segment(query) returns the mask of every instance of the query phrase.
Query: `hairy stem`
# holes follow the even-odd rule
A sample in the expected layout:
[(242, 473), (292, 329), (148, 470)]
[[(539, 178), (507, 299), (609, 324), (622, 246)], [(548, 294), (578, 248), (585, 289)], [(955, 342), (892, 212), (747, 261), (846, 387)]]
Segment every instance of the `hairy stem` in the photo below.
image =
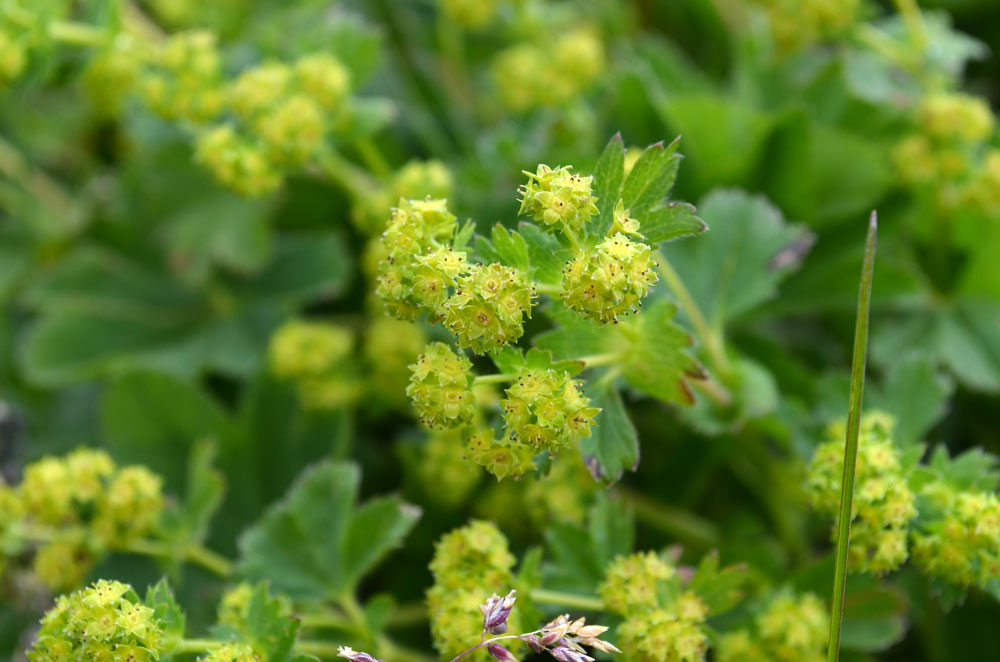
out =
[(532, 600), (536, 602), (580, 609), (590, 611), (604, 611), (604, 604), (601, 599), (595, 596), (576, 594), (538, 588), (531, 591), (530, 595)]
[(870, 306), (877, 233), (877, 215), (872, 211), (869, 222), (859, 290), (851, 374), (850, 398), (845, 448), (844, 466), (837, 536), (836, 562), (831, 613), (831, 626), (828, 651), (828, 662), (837, 662), (839, 655), (847, 572), (849, 542), (855, 477), (865, 376)]
[(355, 139), (354, 146), (370, 171), (380, 177), (390, 177), (393, 173), (393, 169), (376, 144), (368, 137), (360, 137)]
[(361, 199), (375, 191), (377, 184), (369, 174), (344, 158), (338, 153), (331, 149), (320, 150), (317, 159), (318, 164), (325, 175), (342, 188), (352, 199), (357, 200)]
[(543, 294), (547, 294), (553, 297), (560, 296), (563, 290), (561, 286), (546, 284), (535, 282), (534, 285), (536, 292)]
[(656, 262), (661, 277), (674, 294), (691, 323), (695, 331), (705, 348), (713, 368), (721, 376), (724, 381), (728, 381), (734, 372), (724, 348), (724, 340), (721, 332), (712, 328), (691, 295), (683, 281), (660, 250), (654, 252), (653, 258)]
[[(584, 369), (617, 363), (622, 358), (622, 354), (618, 353), (607, 353), (603, 354), (598, 354), (569, 359), (568, 360), (584, 363)], [(503, 383), (512, 381), (518, 378), (518, 373), (497, 373), (489, 375), (479, 375), (474, 378), (473, 385), (481, 385)]]
[(88, 24), (70, 21), (53, 21), (48, 26), (48, 36), (55, 41), (76, 46), (89, 47), (103, 47), (109, 44), (113, 38), (113, 34), (105, 30)]

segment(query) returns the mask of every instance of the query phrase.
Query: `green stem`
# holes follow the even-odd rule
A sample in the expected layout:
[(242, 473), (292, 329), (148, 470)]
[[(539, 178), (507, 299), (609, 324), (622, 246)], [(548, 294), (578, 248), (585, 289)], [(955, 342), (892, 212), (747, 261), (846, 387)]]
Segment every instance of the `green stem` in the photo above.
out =
[[(584, 369), (617, 363), (622, 359), (622, 354), (618, 353), (606, 353), (585, 356), (571, 359), (568, 360), (584, 363)], [(518, 373), (498, 373), (489, 375), (481, 375), (474, 378), (473, 385), (483, 385), (509, 382), (517, 379)]]
[(184, 654), (192, 654), (206, 652), (223, 645), (222, 641), (210, 639), (182, 639), (171, 651), (171, 655)]
[(534, 285), (536, 292), (543, 294), (547, 294), (553, 297), (561, 296), (563, 290), (560, 285), (554, 285), (535, 282)]
[(725, 351), (722, 332), (714, 330), (710, 325), (677, 272), (673, 268), (662, 251), (656, 250), (654, 256), (660, 275), (676, 297), (706, 349), (713, 367), (726, 383), (733, 376), (733, 370)]
[(393, 169), (376, 144), (368, 136), (355, 139), (354, 145), (363, 160), (371, 172), (380, 177), (387, 178), (393, 174)]
[(325, 149), (320, 151), (317, 157), (318, 164), (324, 173), (334, 182), (343, 188), (352, 199), (359, 200), (373, 193), (379, 187), (368, 173), (362, 170), (332, 149)]
[(113, 35), (106, 30), (83, 23), (68, 21), (53, 21), (48, 26), (48, 35), (52, 40), (76, 46), (91, 47), (104, 47), (112, 41)]
[(135, 540), (122, 547), (120, 551), (151, 556), (159, 558), (178, 558), (203, 568), (222, 578), (230, 577), (233, 571), (232, 564), (229, 560), (214, 552), (200, 545), (191, 545), (186, 548), (179, 550), (163, 542), (152, 540)]
[(701, 518), (688, 511), (670, 506), (641, 493), (619, 485), (617, 491), (634, 509), (637, 516), (647, 524), (673, 536), (688, 546), (711, 550), (719, 544), (720, 536), (716, 526), (709, 521)]
[(894, 0), (897, 10), (903, 18), (914, 51), (914, 55), (919, 58), (925, 48), (927, 41), (926, 32), (924, 28), (922, 15), (919, 6), (915, 0)]
[(0, 137), (0, 175), (16, 183), (22, 188), (50, 213), (60, 226), (60, 230), (68, 234), (72, 233), (79, 229), (82, 220), (79, 209), (71, 195), (40, 169), (34, 167), (15, 146)]
[(580, 609), (590, 611), (604, 611), (604, 604), (602, 600), (596, 596), (582, 595), (538, 588), (532, 590), (530, 594), (532, 600), (536, 602)]
[(870, 306), (877, 233), (877, 216), (874, 211), (870, 217), (864, 255), (859, 292), (851, 375), (850, 399), (845, 447), (845, 454), (837, 537), (836, 562), (831, 613), (831, 626), (828, 653), (828, 662), (837, 662), (839, 655), (848, 562), (848, 550), (852, 512), (854, 486), (865, 376)]

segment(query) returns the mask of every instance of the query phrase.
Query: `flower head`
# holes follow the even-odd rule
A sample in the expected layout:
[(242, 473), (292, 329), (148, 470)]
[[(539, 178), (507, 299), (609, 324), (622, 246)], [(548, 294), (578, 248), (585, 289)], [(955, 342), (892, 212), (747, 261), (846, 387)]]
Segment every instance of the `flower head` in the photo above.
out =
[(456, 428), (469, 423), (476, 413), (476, 404), (472, 389), (472, 365), (468, 358), (461, 354), (457, 354), (442, 342), (430, 343), (411, 367), (411, 379), (406, 391), (412, 400), (421, 421), (430, 429)]
[(561, 167), (553, 169), (544, 164), (540, 164), (535, 173), (525, 172), (529, 181), (519, 189), (521, 204), (519, 213), (528, 214), (546, 231), (563, 230), (578, 232), (589, 217), (598, 213), (597, 200), (592, 191), (592, 177), (573, 173), (571, 167)]

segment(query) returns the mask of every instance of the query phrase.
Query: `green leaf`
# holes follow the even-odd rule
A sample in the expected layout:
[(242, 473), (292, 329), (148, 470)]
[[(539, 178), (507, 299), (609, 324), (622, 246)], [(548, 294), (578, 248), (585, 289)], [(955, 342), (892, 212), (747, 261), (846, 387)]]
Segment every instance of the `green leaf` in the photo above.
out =
[(560, 302), (551, 306), (545, 313), (557, 324), (552, 330), (544, 332), (535, 337), (534, 342), (537, 347), (550, 350), (556, 358), (570, 358), (619, 351), (622, 343), (627, 342), (619, 328), (611, 325), (599, 326), (564, 308)]
[(585, 229), (588, 237), (603, 238), (611, 228), (613, 221), (613, 212), (619, 198), (624, 174), (624, 158), (625, 150), (623, 141), (620, 133), (616, 133), (607, 144), (595, 167), (593, 175), (594, 180), (593, 189), (598, 202), (600, 213), (590, 218)]
[(185, 636), (185, 613), (177, 603), (173, 592), (166, 579), (161, 579), (156, 584), (147, 588), (145, 598), (143, 602), (145, 606), (153, 610), (155, 618), (160, 621), (163, 627), (165, 640), (168, 648), (177, 643)]
[(945, 415), (949, 398), (954, 388), (952, 380), (938, 372), (926, 357), (912, 356), (892, 366), (880, 388), (872, 392), (870, 398), (874, 407), (882, 409), (894, 415), (897, 422), (895, 434), (896, 442), (905, 447), (918, 443), (933, 424)]
[(557, 239), (552, 235), (541, 231), (536, 224), (523, 222), (519, 224), (518, 232), (526, 244), (534, 278), (538, 281), (545, 284), (559, 284), (562, 280), (562, 271), (567, 263), (571, 258), (571, 253), (561, 246)]
[(500, 262), (528, 273), (531, 265), (529, 258), (528, 248), (524, 240), (519, 233), (509, 231), (500, 224), (495, 224), (491, 234), (492, 242), (499, 257)]
[(282, 500), (267, 511), (260, 521), (245, 532), (238, 541), (241, 554), (238, 566), (241, 575), (252, 580), (269, 579), (276, 590), (297, 600), (316, 601), (335, 599), (352, 594), (361, 578), (407, 535), (420, 516), (420, 510), (394, 497), (379, 497), (358, 507), (357, 502), (361, 474), (355, 464), (325, 462), (306, 471)]
[(944, 366), (961, 382), (971, 389), (993, 393), (1000, 392), (1000, 305), (992, 299), (961, 299), (951, 307), (920, 311), (876, 326), (876, 334), (872, 342), (873, 360), (889, 367), (909, 357), (925, 358), (935, 365)]
[(180, 548), (203, 543), (208, 533), (211, 520), (221, 504), (224, 488), (223, 475), (212, 466), (216, 453), (216, 445), (208, 441), (201, 441), (194, 446), (189, 456), (185, 498), (181, 504), (168, 507), (164, 514), (164, 526), (171, 541)]
[(641, 219), (640, 231), (650, 244), (654, 244), (700, 234), (709, 228), (704, 221), (696, 215), (696, 209), (693, 205), (683, 202), (671, 202), (650, 211)]
[(706, 197), (699, 207), (701, 215), (712, 230), (695, 242), (662, 246), (662, 252), (683, 279), (696, 302), (710, 321), (730, 322), (776, 296), (778, 283), (797, 267), (811, 245), (812, 237), (803, 227), (787, 225), (778, 210), (762, 197), (735, 190), (718, 190)]
[(639, 445), (637, 432), (629, 417), (619, 394), (612, 384), (602, 380), (595, 389), (587, 389), (592, 405), (601, 409), (596, 426), (592, 428), (591, 436), (580, 440), (580, 450), (584, 461), (595, 479), (607, 483), (612, 483), (620, 479), (625, 469), (635, 472), (639, 461)]
[(603, 580), (606, 566), (614, 557), (631, 551), (634, 539), (634, 522), (630, 513), (624, 511), (620, 502), (611, 500), (602, 495), (591, 509), (585, 526), (556, 521), (545, 530), (545, 539), (553, 560), (549, 575), (556, 585), (591, 590)]
[(287, 615), (287, 609), (278, 599), (270, 597), (267, 582), (261, 582), (254, 587), (248, 604), (243, 634), (247, 642), (257, 651), (263, 652), (266, 662), (284, 662), (300, 658), (292, 653), (300, 623), (299, 619)]
[(206, 199), (198, 199), (197, 204), (186, 208), (170, 219), (166, 238), (168, 246), (170, 263), (187, 282), (202, 283), (208, 277), (211, 267), (216, 264), (227, 267), (239, 273), (252, 273), (265, 265), (272, 249), (272, 235), (269, 221), (270, 205), (260, 200), (253, 200), (232, 194), (220, 195)]
[(1000, 460), (994, 455), (979, 448), (971, 448), (957, 456), (951, 457), (946, 447), (942, 445), (935, 448), (927, 465), (932, 470), (937, 472), (941, 479), (960, 491), (973, 489), (988, 490), (995, 490), (1000, 482)]
[(862, 652), (875, 652), (885, 650), (902, 639), (906, 632), (906, 613), (907, 607), (904, 597), (895, 589), (867, 576), (857, 575), (849, 578), (844, 605), (844, 615), (841, 638), (842, 646), (846, 649)]
[(635, 218), (639, 219), (641, 228), (646, 212), (661, 203), (669, 194), (674, 185), (681, 156), (676, 152), (680, 139), (679, 137), (666, 146), (661, 142), (648, 146), (636, 162), (622, 186), (621, 196), (625, 206)]
[[(198, 440), (213, 439), (221, 441), (233, 433), (232, 425), (219, 405), (197, 387), (166, 375), (153, 373), (131, 373), (114, 380), (105, 392), (101, 404), (101, 419), (103, 436), (111, 452), (119, 462), (144, 464), (153, 468), (166, 479), (167, 486), (177, 493), (186, 485), (189, 495), (194, 488), (190, 480), (196, 473), (200, 479), (213, 480), (201, 474), (202, 469), (211, 474), (211, 469), (204, 465), (212, 455), (204, 448), (200, 457), (188, 456)], [(205, 490), (206, 496), (212, 489), (207, 482), (197, 491)]]
[(621, 331), (629, 340), (622, 362), (622, 374), (631, 386), (637, 390), (666, 402), (692, 404), (694, 399), (686, 380), (690, 378), (700, 378), (703, 374), (702, 369), (687, 351), (693, 342), (688, 333), (673, 323), (676, 309), (671, 303), (661, 300), (646, 308), (644, 312), (625, 325), (621, 325)]
[(735, 607), (743, 598), (742, 588), (747, 580), (747, 566), (743, 563), (728, 566), (720, 569), (719, 555), (717, 551), (713, 551), (703, 557), (688, 587), (699, 595), (707, 607), (710, 616), (721, 614)]

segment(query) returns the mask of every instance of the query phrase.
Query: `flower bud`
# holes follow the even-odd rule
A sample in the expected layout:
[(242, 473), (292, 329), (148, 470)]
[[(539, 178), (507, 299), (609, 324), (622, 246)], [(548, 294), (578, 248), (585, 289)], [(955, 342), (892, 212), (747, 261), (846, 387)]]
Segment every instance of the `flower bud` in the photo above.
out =
[(517, 658), (505, 648), (498, 644), (495, 643), (487, 645), (487, 649), (490, 655), (498, 662), (518, 662)]
[(524, 172), (529, 178), (528, 182), (519, 189), (521, 204), (519, 213), (528, 214), (547, 231), (562, 229), (574, 232), (579, 232), (589, 217), (598, 213), (596, 198), (592, 193), (592, 176), (583, 177), (572, 172), (570, 167), (551, 168), (544, 164), (539, 164), (536, 173)]
[(324, 109), (328, 111), (335, 110), (345, 102), (351, 93), (351, 77), (350, 72), (342, 62), (332, 55), (325, 53), (317, 53), (302, 57), (295, 63), (294, 70), (299, 86), (307, 95)]
[(467, 274), (457, 279), (454, 292), (443, 305), (445, 313), (443, 323), (457, 339), (460, 347), (467, 347), (480, 354), (516, 341), (523, 333), (523, 321), (525, 316), (530, 317), (535, 293), (533, 286), (523, 271), (497, 263), (487, 265), (472, 265)]
[(462, 354), (457, 354), (442, 342), (430, 343), (411, 367), (411, 379), (406, 391), (410, 397), (421, 421), (430, 429), (456, 428), (471, 422), (476, 412), (476, 404), (472, 389), (471, 361)]
[(219, 125), (199, 135), (195, 149), (195, 160), (205, 166), (221, 183), (239, 193), (252, 197), (266, 195), (278, 189), (283, 181), (283, 175), (272, 163), (263, 149), (245, 137), (240, 135), (229, 125)]
[(511, 438), (536, 450), (547, 450), (552, 453), (578, 442), (581, 438), (589, 436), (594, 417), (600, 410), (590, 406), (590, 401), (581, 391), (580, 382), (571, 378), (568, 373), (548, 369), (531, 369), (523, 368), (514, 383), (506, 389), (506, 398), (501, 401), (504, 421)]
[(484, 619), (483, 629), (493, 634), (504, 634), (507, 630), (507, 620), (516, 600), (514, 596), (516, 591), (512, 590), (508, 595), (502, 598), (494, 594), (483, 604), (480, 606)]

